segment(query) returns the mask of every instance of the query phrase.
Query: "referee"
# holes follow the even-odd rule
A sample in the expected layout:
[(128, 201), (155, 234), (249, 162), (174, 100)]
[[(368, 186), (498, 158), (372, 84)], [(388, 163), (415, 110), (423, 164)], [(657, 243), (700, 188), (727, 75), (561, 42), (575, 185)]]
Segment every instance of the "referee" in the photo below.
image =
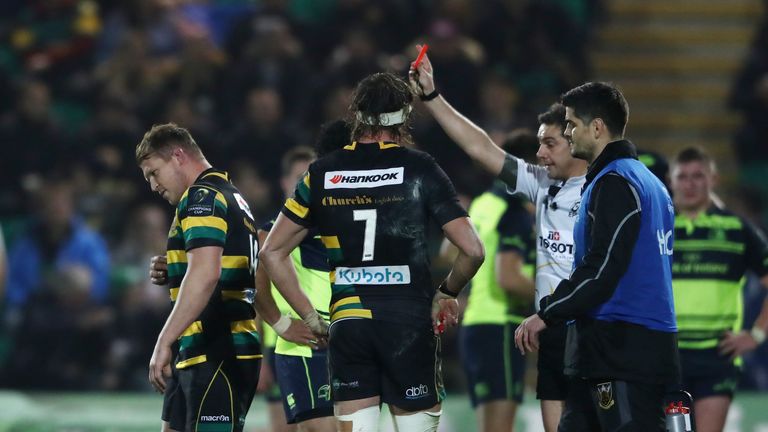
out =
[(671, 276), (674, 211), (671, 199), (663, 184), (637, 159), (634, 145), (623, 137), (628, 115), (627, 103), (619, 90), (606, 83), (587, 83), (564, 94), (561, 101), (566, 108), (566, 136), (570, 142), (573, 156), (590, 162), (574, 232), (575, 250), (574, 270), (569, 279), (563, 280), (552, 294), (541, 299), (539, 313), (526, 319), (516, 331), (516, 345), (522, 350), (533, 351), (538, 348), (538, 333), (549, 325), (565, 320), (572, 320), (568, 328), (565, 364), (565, 371), (572, 379), (559, 432), (588, 430), (663, 431), (663, 397), (668, 387), (679, 380), (679, 364)]

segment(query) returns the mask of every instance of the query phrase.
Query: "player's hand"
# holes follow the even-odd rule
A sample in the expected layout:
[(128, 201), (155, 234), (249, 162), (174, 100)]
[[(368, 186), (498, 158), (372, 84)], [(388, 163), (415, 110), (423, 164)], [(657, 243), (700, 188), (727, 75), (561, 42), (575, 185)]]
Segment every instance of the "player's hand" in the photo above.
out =
[[(427, 55), (425, 54), (419, 66), (414, 69), (412, 63), (409, 73), (409, 82), (414, 92), (418, 95), (426, 95), (432, 93), (435, 89), (432, 65)], [(421, 50), (422, 45), (416, 45), (417, 50)]]
[(728, 331), (724, 335), (719, 344), (718, 349), (721, 355), (729, 355), (733, 359), (747, 352), (754, 350), (758, 345), (750, 333), (746, 331), (742, 331), (735, 333)]
[(156, 285), (163, 285), (167, 284), (168, 280), (167, 267), (167, 259), (165, 255), (158, 255), (152, 257), (150, 261), (150, 269), (149, 274), (151, 282)]
[(446, 294), (440, 291), (437, 291), (433, 298), (431, 310), (431, 315), (434, 335), (438, 335), (444, 332), (445, 328), (455, 326), (458, 324), (459, 306), (457, 299)]
[(171, 357), (172, 359), (171, 347), (163, 344), (158, 341), (154, 349), (149, 365), (149, 381), (156, 390), (160, 393), (164, 393), (166, 386), (166, 379), (171, 377)]
[[(310, 346), (313, 349), (322, 348), (326, 346), (326, 340), (325, 336), (317, 336), (302, 320), (292, 319), (289, 327), (279, 336), (288, 341), (302, 345)], [(324, 333), (327, 335), (327, 326)]]
[(321, 346), (327, 345), (328, 333), (329, 324), (313, 309), (308, 315), (303, 318), (304, 324), (311, 330), (315, 337), (312, 343)]
[(547, 327), (546, 323), (541, 319), (538, 315), (534, 314), (523, 321), (518, 327), (515, 332), (515, 345), (520, 351), (524, 356), (526, 352), (531, 352), (538, 351), (539, 347), (539, 333)]

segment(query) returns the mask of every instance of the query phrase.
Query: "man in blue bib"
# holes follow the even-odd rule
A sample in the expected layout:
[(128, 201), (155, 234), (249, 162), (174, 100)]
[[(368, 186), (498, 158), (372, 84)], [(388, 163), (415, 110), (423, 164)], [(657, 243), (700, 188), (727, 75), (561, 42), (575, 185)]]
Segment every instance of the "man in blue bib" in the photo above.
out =
[(606, 83), (587, 83), (564, 94), (561, 101), (566, 108), (566, 136), (570, 142), (572, 156), (590, 162), (574, 232), (575, 253), (574, 268), (570, 278), (562, 281), (553, 294), (541, 299), (539, 313), (522, 322), (516, 333), (516, 344), (522, 350), (532, 351), (538, 348), (538, 333), (548, 325), (564, 320), (569, 321), (565, 359), (565, 373), (573, 379), (559, 431), (563, 432), (589, 430), (616, 431), (664, 431), (663, 399), (666, 389), (679, 381), (679, 363), (677, 347), (677, 330), (672, 293), (671, 272), (673, 249), (674, 208), (666, 188), (637, 158), (635, 146), (623, 137), (628, 115), (627, 103), (619, 90)]

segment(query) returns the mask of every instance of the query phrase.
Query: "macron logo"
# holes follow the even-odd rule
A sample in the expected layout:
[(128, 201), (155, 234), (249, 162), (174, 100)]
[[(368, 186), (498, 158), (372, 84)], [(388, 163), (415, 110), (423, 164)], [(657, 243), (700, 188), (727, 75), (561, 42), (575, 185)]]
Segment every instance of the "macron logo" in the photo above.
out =
[(371, 188), (399, 184), (403, 184), (404, 170), (403, 166), (394, 168), (371, 170), (345, 171), (333, 171), (325, 173), (324, 182), (325, 189), (344, 189)]

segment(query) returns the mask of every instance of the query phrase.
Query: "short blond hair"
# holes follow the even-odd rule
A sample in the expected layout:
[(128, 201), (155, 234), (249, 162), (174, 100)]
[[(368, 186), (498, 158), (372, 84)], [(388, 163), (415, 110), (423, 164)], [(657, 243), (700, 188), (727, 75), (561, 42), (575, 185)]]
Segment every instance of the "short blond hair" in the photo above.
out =
[(153, 125), (151, 129), (145, 133), (141, 141), (136, 147), (136, 161), (138, 164), (155, 154), (167, 160), (170, 156), (171, 152), (175, 146), (179, 146), (187, 152), (201, 159), (205, 158), (200, 148), (192, 137), (188, 130), (173, 123)]

